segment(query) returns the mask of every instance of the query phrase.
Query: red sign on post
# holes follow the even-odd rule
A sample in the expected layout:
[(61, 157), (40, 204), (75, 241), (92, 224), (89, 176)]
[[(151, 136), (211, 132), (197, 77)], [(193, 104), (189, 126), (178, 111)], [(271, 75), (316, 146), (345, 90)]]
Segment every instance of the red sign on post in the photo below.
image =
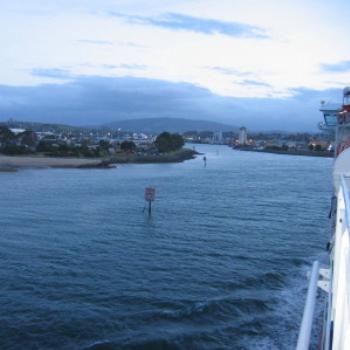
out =
[(155, 188), (154, 188), (149, 187), (145, 189), (145, 200), (148, 201), (154, 201), (155, 199)]

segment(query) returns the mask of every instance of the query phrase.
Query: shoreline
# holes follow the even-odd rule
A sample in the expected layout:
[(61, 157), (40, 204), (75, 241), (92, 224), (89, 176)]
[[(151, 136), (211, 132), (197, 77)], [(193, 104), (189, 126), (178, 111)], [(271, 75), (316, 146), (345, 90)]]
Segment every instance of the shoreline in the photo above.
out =
[(108, 165), (101, 159), (72, 158), (55, 157), (39, 156), (31, 155), (33, 156), (11, 156), (0, 154), (0, 172), (13, 172), (21, 169), (36, 168), (34, 169), (57, 168), (108, 168)]
[(109, 160), (111, 164), (144, 164), (167, 163), (179, 163), (188, 160), (194, 159), (199, 153), (193, 150), (186, 148), (184, 148), (179, 150), (167, 153), (156, 155), (149, 155), (127, 154), (120, 154), (110, 157)]
[(165, 163), (177, 163), (192, 159), (198, 154), (197, 152), (189, 149), (181, 149), (181, 150), (165, 154), (155, 155), (151, 155), (123, 154), (106, 158), (78, 158), (52, 157), (37, 155), (23, 156), (21, 155), (11, 156), (0, 154), (0, 172), (15, 172), (21, 169), (28, 169), (32, 168), (36, 169), (59, 168), (86, 169), (108, 169), (115, 168), (117, 164), (142, 164)]
[(319, 152), (309, 151), (293, 151), (273, 150), (262, 150), (246, 148), (234, 148), (234, 150), (241, 151), (253, 152), (262, 153), (268, 153), (286, 155), (305, 156), (316, 157), (333, 158), (334, 154), (331, 152), (327, 152), (323, 151)]

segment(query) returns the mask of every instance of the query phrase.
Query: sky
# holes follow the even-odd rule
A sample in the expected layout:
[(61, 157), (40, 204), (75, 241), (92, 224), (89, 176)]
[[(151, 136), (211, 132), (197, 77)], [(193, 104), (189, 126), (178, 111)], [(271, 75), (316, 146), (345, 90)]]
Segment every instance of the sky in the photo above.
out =
[(348, 20), (350, 4), (344, 0), (264, 0), (75, 0), (0, 0), (0, 120), (15, 119), (83, 124), (98, 124), (122, 119), (146, 117), (177, 117), (207, 119), (257, 129), (313, 130), (321, 119), (318, 109), (320, 100), (341, 101), (341, 88), (350, 84), (350, 46), (347, 41), (350, 24)]

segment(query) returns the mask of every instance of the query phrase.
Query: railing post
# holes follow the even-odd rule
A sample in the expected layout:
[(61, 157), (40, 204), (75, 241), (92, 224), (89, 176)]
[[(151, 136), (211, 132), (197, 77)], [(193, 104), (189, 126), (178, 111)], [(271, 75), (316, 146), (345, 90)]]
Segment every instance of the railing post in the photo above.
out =
[(313, 264), (312, 271), (310, 279), (309, 284), (304, 310), (303, 317), (299, 333), (298, 341), (297, 345), (296, 350), (308, 350), (309, 346), (312, 328), (314, 311), (316, 299), (318, 278), (319, 276), (319, 262), (316, 260)]

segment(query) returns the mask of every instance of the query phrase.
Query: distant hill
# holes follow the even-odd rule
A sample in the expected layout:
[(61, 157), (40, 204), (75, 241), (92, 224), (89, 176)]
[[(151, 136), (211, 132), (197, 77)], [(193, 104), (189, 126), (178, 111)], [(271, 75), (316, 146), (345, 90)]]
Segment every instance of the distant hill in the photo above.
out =
[(188, 131), (214, 131), (221, 131), (225, 132), (230, 131), (238, 131), (237, 127), (226, 124), (203, 120), (196, 120), (180, 118), (141, 118), (137, 119), (123, 120), (101, 125), (87, 126), (70, 125), (53, 123), (46, 123), (25, 121), (9, 120), (0, 123), (9, 127), (29, 129), (35, 131), (76, 132), (82, 132), (88, 130), (108, 129), (113, 130), (120, 128), (122, 131), (131, 132), (159, 133), (165, 131), (182, 133)]
[(124, 120), (106, 124), (102, 127), (114, 128), (116, 129), (120, 128), (124, 131), (129, 131), (151, 133), (159, 133), (163, 131), (176, 132), (182, 133), (186, 131), (236, 131), (239, 129), (235, 126), (231, 126), (226, 124), (203, 120), (196, 120), (180, 118), (143, 118), (141, 119), (136, 119)]
[(0, 120), (0, 125), (6, 125), (7, 127), (20, 128), (21, 128), (34, 131), (50, 131), (65, 132), (75, 130), (73, 131), (83, 130), (87, 128), (83, 126), (76, 126), (65, 124), (52, 123), (48, 123), (25, 121), (20, 121), (11, 119), (9, 120), (1, 122)]

